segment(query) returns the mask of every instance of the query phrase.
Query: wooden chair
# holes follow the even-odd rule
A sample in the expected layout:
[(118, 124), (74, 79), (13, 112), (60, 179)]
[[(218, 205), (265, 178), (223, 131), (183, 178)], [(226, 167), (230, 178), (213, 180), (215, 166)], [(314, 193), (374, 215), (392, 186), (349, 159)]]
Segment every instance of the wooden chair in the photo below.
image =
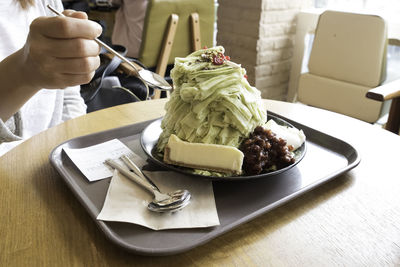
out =
[[(400, 134), (400, 80), (391, 83), (387, 85), (383, 85), (379, 87), (369, 90), (366, 95), (367, 98), (382, 102), (391, 100), (391, 103), (387, 121), (385, 125), (384, 124), (385, 129), (397, 134)], [(393, 42), (399, 42), (397, 40)]]
[[(165, 77), (167, 66), (174, 63), (175, 57), (184, 57), (203, 46), (212, 47), (214, 36), (215, 8), (214, 0), (150, 0), (148, 4), (144, 25), (142, 41), (138, 59), (147, 67), (155, 67), (155, 72)], [(156, 89), (156, 95), (152, 98), (160, 98), (160, 91)], [(123, 67), (131, 68), (123, 64)]]

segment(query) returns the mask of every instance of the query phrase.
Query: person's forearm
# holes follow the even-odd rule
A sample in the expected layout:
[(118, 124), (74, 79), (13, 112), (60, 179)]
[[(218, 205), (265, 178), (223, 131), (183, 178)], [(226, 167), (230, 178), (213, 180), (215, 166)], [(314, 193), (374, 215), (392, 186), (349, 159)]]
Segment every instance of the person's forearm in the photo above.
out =
[(70, 10), (64, 12), (67, 17), (39, 17), (32, 21), (30, 25), (29, 32), (26, 42), (23, 48), (0, 62), (0, 118), (4, 121), (8, 120), (12, 115), (20, 109), (23, 104), (42, 88), (53, 89), (62, 89), (68, 87), (87, 83), (92, 79), (95, 70), (100, 64), (99, 54), (100, 48), (93, 38), (99, 37), (102, 31), (101, 26), (95, 22), (88, 20), (85, 13)]
[(8, 120), (12, 116), (21, 108), (23, 104), (37, 92), (41, 88), (37, 88), (31, 84), (27, 79), (28, 74), (24, 72), (25, 68), (23, 62), (23, 55), (21, 50), (20, 50), (6, 58), (0, 62), (0, 118), (4, 121)]

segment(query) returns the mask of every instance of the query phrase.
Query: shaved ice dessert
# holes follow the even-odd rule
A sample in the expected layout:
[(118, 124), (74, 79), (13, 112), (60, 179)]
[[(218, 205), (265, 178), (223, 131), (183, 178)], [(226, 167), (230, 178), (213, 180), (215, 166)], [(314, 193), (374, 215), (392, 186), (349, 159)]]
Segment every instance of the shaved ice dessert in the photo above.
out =
[(256, 175), (266, 173), (284, 168), (295, 163), (297, 155), (302, 155), (294, 151), (305, 143), (305, 136), (303, 132), (295, 128), (279, 125), (272, 120), (267, 122), (267, 114), (266, 109), (262, 104), (260, 91), (248, 83), (245, 69), (239, 65), (230, 61), (229, 57), (225, 56), (223, 47), (219, 46), (212, 48), (199, 50), (183, 58), (176, 58), (174, 68), (170, 71), (174, 86), (174, 90), (165, 106), (166, 112), (161, 124), (162, 131), (155, 150), (156, 155), (166, 163), (178, 166), (190, 168), (194, 173), (209, 176), (219, 176)]
[(157, 145), (157, 152), (162, 154), (171, 134), (176, 135), (179, 139), (192, 143), (219, 144), (238, 148), (243, 139), (249, 136), (256, 126), (264, 124), (266, 120), (266, 111), (261, 102), (261, 92), (247, 82), (245, 69), (229, 60), (224, 54), (224, 48), (220, 46), (212, 48), (199, 50), (183, 58), (176, 58), (174, 68), (170, 71), (174, 86), (170, 99), (166, 104), (166, 114), (161, 123), (162, 132)]

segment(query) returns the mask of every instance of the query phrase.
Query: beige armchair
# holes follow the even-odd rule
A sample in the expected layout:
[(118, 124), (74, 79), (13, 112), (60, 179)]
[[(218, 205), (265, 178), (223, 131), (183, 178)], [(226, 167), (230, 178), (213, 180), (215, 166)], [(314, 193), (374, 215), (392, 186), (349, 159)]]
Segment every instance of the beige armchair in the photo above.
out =
[[(367, 98), (366, 94), (369, 90), (380, 87), (385, 80), (386, 76), (387, 28), (385, 20), (380, 16), (333, 11), (326, 11), (319, 15), (313, 43), (308, 64), (309, 71), (299, 76), (296, 92), (292, 100), (296, 100), (302, 103), (333, 111), (372, 123), (378, 121), (388, 110), (389, 103), (377, 101)], [(390, 87), (392, 85), (388, 84), (384, 86)], [(289, 90), (289, 94), (294, 92)]]

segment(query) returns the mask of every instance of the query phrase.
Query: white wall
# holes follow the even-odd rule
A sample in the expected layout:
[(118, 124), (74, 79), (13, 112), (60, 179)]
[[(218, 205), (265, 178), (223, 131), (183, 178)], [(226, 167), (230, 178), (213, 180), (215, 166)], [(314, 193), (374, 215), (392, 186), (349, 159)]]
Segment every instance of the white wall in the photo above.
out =
[(218, 13), (218, 25), (217, 44), (225, 47), (227, 56), (228, 54), (234, 62), (239, 63), (247, 70), (249, 82), (260, 90), (263, 98), (282, 100), (286, 99), (294, 43), (293, 43), (296, 27), (296, 15), (300, 9), (309, 7), (313, 4), (311, 0), (219, 0)]

